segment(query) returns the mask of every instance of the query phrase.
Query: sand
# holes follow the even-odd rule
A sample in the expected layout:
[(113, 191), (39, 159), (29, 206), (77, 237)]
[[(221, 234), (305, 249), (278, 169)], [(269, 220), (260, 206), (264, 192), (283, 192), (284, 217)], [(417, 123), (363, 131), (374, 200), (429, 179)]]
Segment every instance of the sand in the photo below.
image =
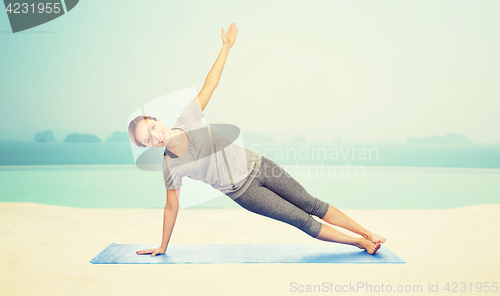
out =
[[(475, 292), (477, 282), (500, 282), (500, 253), (498, 249), (500, 221), (500, 204), (479, 205), (445, 210), (341, 210), (364, 227), (387, 237), (385, 245), (408, 263), (402, 264), (197, 264), (120, 265), (90, 264), (90, 260), (111, 243), (124, 244), (161, 244), (161, 238), (163, 209), (84, 209), (29, 203), (9, 203), (0, 203), (0, 295), (253, 295), (335, 294), (335, 288), (344, 288), (343, 294), (372, 295), (398, 295), (394, 291), (399, 287), (408, 291), (403, 294), (433, 295), (450, 293), (454, 295), (492, 295), (497, 293)], [(278, 243), (330, 244), (312, 238), (290, 225), (240, 209), (186, 209), (180, 210), (170, 244), (220, 244)], [(467, 282), (467, 292), (461, 293), (459, 283), (455, 293), (444, 291), (445, 284)], [(296, 289), (306, 289), (320, 284), (323, 291), (300, 292)], [(363, 288), (354, 289), (358, 282), (372, 286), (372, 292)], [(438, 285), (439, 293), (429, 292), (429, 284)], [(381, 293), (382, 285), (384, 292), (390, 284), (393, 293)], [(420, 292), (407, 292), (417, 288), (421, 286)]]

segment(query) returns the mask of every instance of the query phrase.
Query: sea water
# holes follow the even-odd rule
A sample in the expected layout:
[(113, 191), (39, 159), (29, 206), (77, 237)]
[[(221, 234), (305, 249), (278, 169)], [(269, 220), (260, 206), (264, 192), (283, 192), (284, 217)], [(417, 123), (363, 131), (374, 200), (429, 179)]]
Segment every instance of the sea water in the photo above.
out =
[[(500, 169), (409, 167), (387, 167), (365, 166), (360, 170), (341, 173), (340, 166), (299, 165), (283, 165), (286, 171), (292, 175), (310, 194), (341, 209), (443, 209), (490, 203), (500, 203)], [(151, 172), (139, 170), (133, 165), (41, 165), (37, 166), (0, 166), (0, 202), (29, 202), (83, 208), (161, 208), (165, 206), (166, 196), (162, 172)], [(228, 197), (222, 194), (212, 200), (191, 208), (240, 208), (237, 204)], [(181, 198), (190, 198), (181, 189)]]
[[(366, 143), (362, 144), (348, 143), (333, 144), (329, 143), (307, 143), (267, 143), (263, 144), (253, 143), (246, 144), (245, 147), (269, 158), (280, 164), (319, 165), (344, 165), (387, 166), (431, 167), (490, 168), (500, 169), (500, 144), (388, 144)], [(54, 142), (38, 143), (30, 141), (0, 141), (0, 166), (7, 165), (110, 165), (118, 164), (134, 165), (135, 161), (131, 149), (131, 143), (114, 143), (110, 142), (96, 143), (72, 143)]]
[[(441, 209), (488, 203), (500, 203), (500, 145), (486, 144), (455, 145), (365, 144), (361, 145), (347, 144), (316, 144), (312, 143), (298, 144), (269, 143), (248, 145), (247, 148), (271, 159), (282, 166), (313, 195), (339, 208), (358, 209)], [(67, 143), (55, 142), (41, 143), (22, 141), (0, 141), (0, 202), (30, 202), (84, 208), (163, 208), (166, 201), (166, 194), (161, 171), (156, 172), (144, 171), (137, 168), (131, 152), (130, 143)], [(192, 208), (240, 208), (235, 202), (222, 195)], [(185, 193), (181, 198), (190, 198)]]

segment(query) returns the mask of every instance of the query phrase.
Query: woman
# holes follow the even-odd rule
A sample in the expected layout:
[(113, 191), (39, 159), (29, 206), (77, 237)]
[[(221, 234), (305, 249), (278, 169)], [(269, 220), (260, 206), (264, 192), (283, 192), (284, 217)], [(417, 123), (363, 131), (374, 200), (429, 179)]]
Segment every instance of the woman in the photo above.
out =
[[(279, 166), (271, 160), (230, 142), (215, 131), (206, 126), (201, 120), (205, 108), (217, 85), (230, 48), (234, 45), (238, 32), (237, 27), (233, 22), (225, 33), (221, 27), (223, 47), (215, 63), (207, 77), (204, 86), (196, 98), (188, 103), (172, 129), (163, 126), (161, 120), (147, 116), (139, 116), (129, 123), (129, 134), (132, 141), (139, 147), (165, 147), (165, 155), (163, 163), (163, 172), (167, 194), (167, 201), (164, 212), (163, 236), (160, 248), (137, 251), (136, 254), (150, 254), (154, 256), (165, 253), (174, 227), (179, 207), (178, 201), (183, 176), (202, 181), (221, 191), (245, 209), (289, 224), (298, 228), (316, 239), (352, 245), (364, 250), (373, 255), (387, 239), (365, 229), (334, 207), (310, 195), (298, 182)], [(312, 214), (329, 223), (349, 230), (362, 236), (362, 239), (349, 236), (313, 219)]]

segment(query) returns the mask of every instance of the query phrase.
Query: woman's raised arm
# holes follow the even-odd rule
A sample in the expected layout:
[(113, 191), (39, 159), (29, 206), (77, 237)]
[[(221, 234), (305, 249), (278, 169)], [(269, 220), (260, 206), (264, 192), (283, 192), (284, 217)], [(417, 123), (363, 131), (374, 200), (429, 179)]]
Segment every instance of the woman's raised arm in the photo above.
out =
[(219, 82), (225, 62), (227, 58), (230, 48), (234, 45), (238, 32), (237, 27), (233, 22), (229, 27), (227, 32), (225, 34), (223, 29), (221, 27), (221, 35), (223, 42), (223, 46), (217, 59), (214, 65), (207, 76), (203, 88), (197, 96), (201, 110), (204, 110), (213, 92), (217, 86)]

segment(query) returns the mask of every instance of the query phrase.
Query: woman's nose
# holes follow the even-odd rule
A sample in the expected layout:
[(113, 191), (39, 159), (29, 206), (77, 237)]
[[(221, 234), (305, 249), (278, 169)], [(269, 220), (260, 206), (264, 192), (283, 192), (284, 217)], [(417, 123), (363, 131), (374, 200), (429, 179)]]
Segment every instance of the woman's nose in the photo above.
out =
[(160, 139), (160, 135), (162, 134), (158, 131), (154, 133), (154, 135), (155, 143), (159, 143)]

